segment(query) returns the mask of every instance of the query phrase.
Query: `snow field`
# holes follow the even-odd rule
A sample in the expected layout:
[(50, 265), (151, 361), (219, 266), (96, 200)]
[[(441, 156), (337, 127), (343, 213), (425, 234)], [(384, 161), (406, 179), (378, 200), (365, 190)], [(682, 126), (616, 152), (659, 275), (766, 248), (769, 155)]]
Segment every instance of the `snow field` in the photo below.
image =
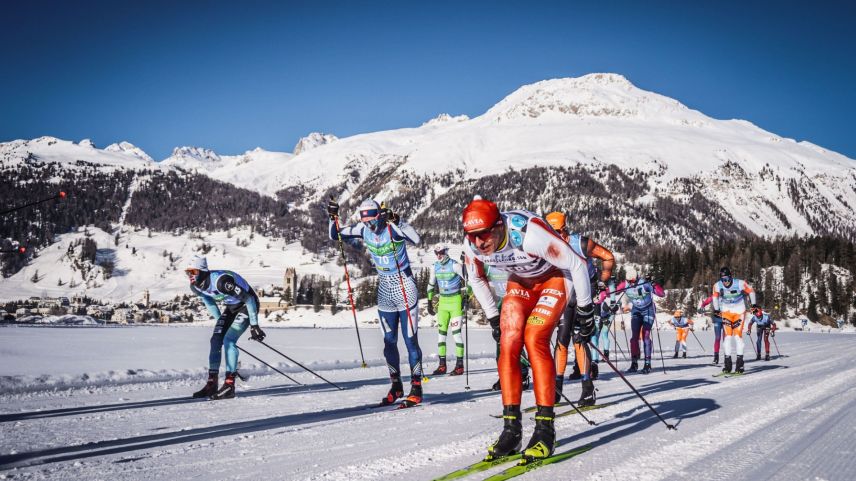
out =
[[(242, 368), (254, 374), (248, 383), (239, 383), (239, 398), (226, 401), (192, 401), (186, 397), (203, 384), (209, 327), (134, 327), (130, 328), (0, 328), (3, 378), (24, 373), (74, 376), (109, 369), (174, 370), (182, 375), (153, 379), (100, 379), (79, 387), (48, 388), (37, 383), (0, 395), (0, 474), (9, 479), (271, 479), (330, 480), (431, 479), (480, 459), (501, 428), (501, 421), (488, 416), (502, 411), (499, 395), (488, 388), (497, 379), (489, 330), (471, 329), (470, 390), (464, 390), (464, 378), (440, 377), (425, 383), (425, 405), (408, 411), (369, 409), (388, 389), (379, 332), (361, 329), (369, 369), (360, 369), (353, 329), (270, 329), (270, 343), (346, 389), (339, 391), (284, 362), (289, 375), (308, 386), (297, 386), (242, 355)], [(852, 434), (856, 425), (856, 371), (844, 368), (853, 356), (853, 336), (807, 333), (780, 333), (776, 338), (785, 357), (755, 362), (746, 345), (748, 375), (738, 378), (712, 378), (719, 369), (709, 365), (713, 332), (697, 331), (709, 354), (702, 354), (696, 342), (689, 343), (689, 359), (667, 359), (665, 376), (655, 347), (655, 372), (627, 376), (646, 398), (678, 431), (669, 431), (603, 362), (597, 383), (599, 401), (619, 403), (585, 414), (599, 425), (590, 427), (575, 415), (556, 419), (558, 452), (589, 444), (594, 448), (584, 455), (536, 471), (519, 479), (811, 479), (846, 480), (856, 471)], [(427, 360), (436, 350), (436, 331), (423, 329), (420, 341)], [(244, 338), (239, 344), (265, 360), (277, 362), (276, 355)], [(565, 392), (572, 400), (580, 396), (577, 382), (565, 382)], [(668, 330), (660, 333), (668, 355), (674, 339)], [(524, 415), (525, 438), (532, 432), (533, 420)], [(531, 391), (524, 393), (523, 407), (534, 404)], [(622, 369), (627, 367), (614, 345), (612, 351)], [(429, 372), (437, 364), (434, 357), (424, 363)]]

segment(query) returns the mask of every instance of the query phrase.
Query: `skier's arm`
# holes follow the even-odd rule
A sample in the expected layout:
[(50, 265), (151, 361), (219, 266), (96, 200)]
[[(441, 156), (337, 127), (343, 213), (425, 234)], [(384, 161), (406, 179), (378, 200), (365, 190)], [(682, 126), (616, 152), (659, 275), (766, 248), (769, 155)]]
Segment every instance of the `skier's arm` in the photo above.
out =
[(756, 295), (754, 290), (749, 284), (744, 281), (744, 283), (743, 281), (744, 287), (743, 292), (749, 296), (750, 304), (753, 306), (757, 305), (756, 304)]
[(592, 303), (591, 288), (587, 266), (585, 260), (575, 253), (568, 243), (558, 236), (552, 228), (539, 218), (532, 218), (528, 222), (522, 248), (527, 253), (544, 259), (555, 267), (570, 273), (577, 299), (577, 310), (582, 312)]
[(222, 275), (217, 281), (217, 290), (222, 293), (241, 300), (247, 308), (249, 317), (250, 325), (258, 325), (258, 315), (259, 307), (254, 293), (249, 289), (244, 289), (239, 286), (233, 276), (229, 275)]
[(464, 269), (461, 263), (457, 262), (453, 262), (453, 272), (459, 276), (462, 279), (460, 292), (463, 296), (467, 292), (468, 288), (467, 282), (467, 278), (464, 273)]
[(427, 289), (427, 298), (429, 302), (433, 299), (435, 289), (436, 285), (436, 275), (435, 270), (434, 267), (430, 268), (430, 274)]
[(221, 316), (221, 313), (215, 301), (200, 291), (195, 286), (191, 285), (191, 289), (196, 295), (200, 297), (202, 301), (206, 308), (215, 320)]
[(363, 234), (364, 225), (361, 223), (356, 225), (344, 226), (340, 226), (339, 232), (337, 233), (335, 222), (331, 219), (329, 222), (329, 236), (331, 240), (338, 240), (340, 234), (343, 241), (351, 245), (358, 246)]
[(718, 289), (715, 287), (719, 284), (715, 285), (714, 286), (712, 296), (712, 300), (713, 310), (716, 311), (720, 311), (720, 302)]
[(483, 263), (477, 259), (470, 250), (469, 246), (465, 243), (465, 262), (468, 273), (468, 278), (474, 294), (482, 308), (487, 319), (490, 319), (499, 316), (499, 312), (494, 294), (491, 290), (487, 279)]
[(596, 258), (601, 260), (601, 271), (600, 280), (605, 283), (610, 279), (615, 265), (615, 261), (613, 253), (593, 240), (588, 237), (587, 248), (587, 254), (592, 258)]
[(397, 241), (404, 240), (412, 244), (417, 245), (420, 243), (420, 237), (414, 228), (402, 220), (399, 224), (389, 223), (388, 225), (391, 227), (393, 240)]

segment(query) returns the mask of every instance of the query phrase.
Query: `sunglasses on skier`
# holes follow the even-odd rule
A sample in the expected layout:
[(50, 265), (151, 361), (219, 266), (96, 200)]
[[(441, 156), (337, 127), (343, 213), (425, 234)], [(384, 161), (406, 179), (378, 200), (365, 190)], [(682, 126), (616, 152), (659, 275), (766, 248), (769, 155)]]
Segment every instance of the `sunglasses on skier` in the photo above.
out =
[(485, 243), (489, 239), (493, 232), (496, 226), (494, 226), (485, 230), (481, 232), (475, 233), (466, 233), (466, 237), (470, 243), (475, 243), (476, 239), (478, 239)]
[(192, 269), (185, 269), (185, 272), (187, 276), (197, 276), (199, 275), (201, 271), (198, 269), (190, 268)]

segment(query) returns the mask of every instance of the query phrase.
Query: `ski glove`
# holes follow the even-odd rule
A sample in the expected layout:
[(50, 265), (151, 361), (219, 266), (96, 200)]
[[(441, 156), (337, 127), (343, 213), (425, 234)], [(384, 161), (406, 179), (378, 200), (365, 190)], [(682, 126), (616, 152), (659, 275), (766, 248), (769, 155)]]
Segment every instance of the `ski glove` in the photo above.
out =
[(427, 304), (427, 308), (429, 315), (436, 315), (436, 310), (433, 302), (429, 300)]
[(254, 325), (250, 327), (251, 335), (251, 339), (261, 342), (265, 339), (266, 335), (262, 329), (258, 325)]
[(496, 342), (499, 342), (501, 337), (500, 324), (499, 325), (500, 318), (499, 316), (495, 316), (488, 319), (488, 322), (492, 328), (492, 335)]
[(331, 199), (328, 204), (327, 208), (327, 212), (332, 220), (334, 217), (338, 217), (339, 207), (338, 203)]
[(387, 218), (390, 223), (398, 225), (400, 222), (400, 216), (395, 212), (390, 210), (388, 213), (388, 217)]
[(576, 309), (576, 327), (574, 335), (574, 342), (577, 343), (583, 344), (588, 342), (593, 334), (595, 326), (594, 319), (594, 308), (592, 304), (582, 307), (578, 306)]

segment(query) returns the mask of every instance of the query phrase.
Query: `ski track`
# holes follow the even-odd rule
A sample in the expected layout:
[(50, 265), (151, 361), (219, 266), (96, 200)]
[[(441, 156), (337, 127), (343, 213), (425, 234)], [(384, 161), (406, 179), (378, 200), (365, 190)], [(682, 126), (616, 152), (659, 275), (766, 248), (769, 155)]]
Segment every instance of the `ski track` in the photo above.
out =
[[(387, 390), (385, 367), (377, 365), (364, 369), (302, 357), (323, 375), (347, 388), (338, 392), (305, 372), (292, 375), (307, 387), (293, 386), (278, 375), (258, 374), (240, 385), (238, 399), (218, 402), (186, 401), (187, 394), (200, 386), (200, 379), (188, 377), (127, 383), (104, 380), (104, 384), (48, 390), (39, 388), (0, 395), (0, 479), (262, 479), (339, 480), (432, 479), (481, 459), (501, 428), (501, 422), (487, 415), (501, 410), (500, 395), (489, 390), (496, 377), (492, 358), (470, 359), (470, 391), (463, 390), (463, 378), (442, 377), (428, 381), (424, 406), (402, 411), (368, 408)], [(856, 428), (856, 370), (840, 370), (852, 358), (852, 336), (788, 333), (776, 337), (789, 356), (766, 362), (747, 361), (747, 377), (725, 379), (710, 377), (718, 369), (707, 365), (711, 358), (690, 347), (690, 359), (667, 360), (668, 376), (659, 371), (627, 377), (678, 431), (669, 431), (603, 362), (597, 391), (601, 402), (620, 401), (614, 405), (585, 414), (599, 424), (590, 428), (577, 414), (557, 419), (558, 453), (589, 444), (594, 448), (584, 455), (522, 475), (520, 480), (584, 478), (594, 480), (726, 479), (733, 480), (800, 479), (849, 480), (856, 469), (852, 434)], [(579, 393), (579, 383), (565, 383), (565, 393), (573, 400)], [(431, 353), (435, 336), (424, 335), (423, 351)], [(524, 441), (528, 438), (534, 422), (524, 417)], [(508, 466), (502, 466), (466, 479), (482, 479)], [(535, 403), (530, 390), (523, 396), (523, 408)], [(698, 332), (707, 349), (713, 342), (707, 332)], [(327, 335), (347, 337), (350, 331), (332, 331)]]

